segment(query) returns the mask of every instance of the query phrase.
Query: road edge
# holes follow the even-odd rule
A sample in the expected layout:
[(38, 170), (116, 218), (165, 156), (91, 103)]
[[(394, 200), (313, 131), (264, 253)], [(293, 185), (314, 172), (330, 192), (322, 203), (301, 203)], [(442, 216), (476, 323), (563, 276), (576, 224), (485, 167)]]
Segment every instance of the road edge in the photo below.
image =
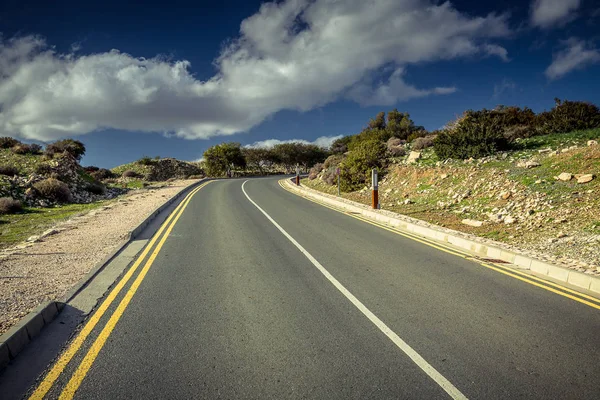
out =
[(6, 332), (0, 336), (0, 372), (40, 333), (43, 327), (51, 323), (58, 315), (65, 305), (79, 293), (111, 262), (133, 241), (140, 235), (147, 226), (157, 218), (166, 209), (188, 192), (199, 185), (213, 178), (204, 178), (183, 188), (144, 219), (139, 225), (129, 232), (128, 238), (120, 242), (118, 246), (101, 261), (94, 266), (80, 281), (70, 288), (64, 296), (60, 299), (43, 303), (24, 317)]
[(547, 262), (507, 248), (503, 248), (500, 243), (494, 244), (486, 243), (472, 235), (468, 237), (460, 232), (386, 210), (373, 210), (362, 204), (346, 199), (341, 199), (335, 196), (302, 186), (297, 186), (288, 179), (284, 179), (284, 185), (293, 192), (299, 193), (323, 203), (332, 205), (361, 215), (377, 222), (389, 224), (395, 228), (439, 242), (447, 243), (481, 257), (507, 262), (517, 270), (527, 270), (538, 276), (548, 278), (553, 281), (563, 282), (584, 290), (588, 291), (596, 296), (600, 296), (600, 278), (560, 266), (554, 265)]

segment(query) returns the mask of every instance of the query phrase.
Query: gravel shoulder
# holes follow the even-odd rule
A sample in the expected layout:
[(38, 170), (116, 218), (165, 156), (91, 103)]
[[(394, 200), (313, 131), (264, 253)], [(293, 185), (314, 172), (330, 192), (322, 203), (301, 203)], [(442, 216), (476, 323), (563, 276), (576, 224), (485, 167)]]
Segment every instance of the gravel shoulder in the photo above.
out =
[(25, 243), (0, 252), (0, 334), (4, 333), (12, 326), (41, 303), (60, 298), (98, 263), (116, 249), (123, 240), (127, 239), (129, 233), (154, 211), (184, 188), (197, 182), (197, 180), (178, 180), (161, 187), (151, 187), (130, 193), (117, 199), (107, 202), (101, 207), (58, 224), (51, 229), (51, 234), (34, 243)]

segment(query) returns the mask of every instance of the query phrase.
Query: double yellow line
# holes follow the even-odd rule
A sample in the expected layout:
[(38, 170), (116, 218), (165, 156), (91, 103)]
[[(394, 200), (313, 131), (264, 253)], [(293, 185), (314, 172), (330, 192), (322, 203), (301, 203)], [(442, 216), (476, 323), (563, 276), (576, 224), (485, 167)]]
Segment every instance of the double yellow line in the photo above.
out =
[(100, 320), (149, 254), (152, 251), (143, 268), (90, 348), (60, 395), (60, 400), (72, 399), (103, 346), (136, 292), (172, 230), (194, 195), (212, 181), (208, 181), (191, 191), (171, 214), (152, 238), (144, 250), (131, 267), (102, 303), (98, 309), (91, 317), (79, 333), (28, 399), (42, 399), (51, 389), (53, 385), (93, 331)]
[(481, 260), (472, 255), (435, 241), (427, 239), (411, 233), (398, 230), (381, 223), (373, 221), (364, 217), (352, 214), (343, 209), (326, 204), (291, 190), (283, 183), (285, 179), (278, 183), (285, 190), (314, 203), (328, 208), (364, 222), (416, 241), (450, 254), (473, 261), (487, 268), (511, 277), (570, 299), (594, 308), (600, 310), (600, 299), (582, 293), (552, 282), (547, 281), (502, 265)]

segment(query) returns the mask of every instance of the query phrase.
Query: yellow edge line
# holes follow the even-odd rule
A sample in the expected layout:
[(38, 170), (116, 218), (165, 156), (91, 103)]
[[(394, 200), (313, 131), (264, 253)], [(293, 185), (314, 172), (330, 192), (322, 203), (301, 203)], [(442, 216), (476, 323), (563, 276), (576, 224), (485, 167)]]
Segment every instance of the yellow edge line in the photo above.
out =
[[(191, 196), (185, 200), (185, 202), (175, 218), (148, 259), (140, 273), (131, 286), (107, 323), (100, 333), (91, 347), (60, 395), (59, 400), (65, 400), (72, 399), (102, 348), (132, 299), (167, 239), (180, 217), (191, 200)], [(196, 189), (191, 195), (197, 193)]]
[[(419, 242), (454, 255), (471, 260), (485, 267), (509, 276), (568, 298), (597, 309), (600, 309), (600, 305), (589, 302), (579, 297), (588, 299), (594, 302), (600, 302), (600, 299), (598, 299), (552, 282), (514, 270), (504, 266), (488, 264), (467, 253), (462, 253), (446, 247), (415, 236), (413, 234), (402, 232), (373, 221), (368, 220), (363, 217), (353, 215), (341, 209), (328, 205), (294, 192), (285, 187), (283, 183), (279, 180), (279, 185), (285, 190), (314, 203), (328, 208), (348, 216), (378, 227)], [(571, 293), (579, 296), (578, 298), (567, 293)], [(551, 287), (552, 286), (561, 290), (558, 290)]]
[(129, 270), (123, 277), (92, 316), (81, 331), (73, 341), (67, 350), (62, 355), (29, 398), (31, 400), (43, 399), (74, 356), (81, 347), (89, 335), (92, 331), (123, 288), (131, 278), (135, 272), (152, 248), (155, 243), (172, 220), (179, 211), (187, 199), (196, 192), (212, 181), (208, 181), (189, 193), (184, 199), (170, 215), (153, 237), (142, 253)]

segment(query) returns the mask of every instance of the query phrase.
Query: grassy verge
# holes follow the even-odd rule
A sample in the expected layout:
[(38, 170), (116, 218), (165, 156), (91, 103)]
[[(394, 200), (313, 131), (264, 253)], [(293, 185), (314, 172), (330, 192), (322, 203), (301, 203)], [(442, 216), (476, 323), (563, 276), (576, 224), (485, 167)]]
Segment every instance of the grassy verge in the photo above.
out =
[(0, 248), (7, 248), (25, 240), (29, 237), (40, 233), (59, 222), (64, 221), (78, 214), (82, 214), (109, 203), (111, 201), (102, 201), (88, 204), (74, 204), (66, 205), (54, 208), (25, 208), (22, 213), (11, 215), (4, 215), (0, 216)]

